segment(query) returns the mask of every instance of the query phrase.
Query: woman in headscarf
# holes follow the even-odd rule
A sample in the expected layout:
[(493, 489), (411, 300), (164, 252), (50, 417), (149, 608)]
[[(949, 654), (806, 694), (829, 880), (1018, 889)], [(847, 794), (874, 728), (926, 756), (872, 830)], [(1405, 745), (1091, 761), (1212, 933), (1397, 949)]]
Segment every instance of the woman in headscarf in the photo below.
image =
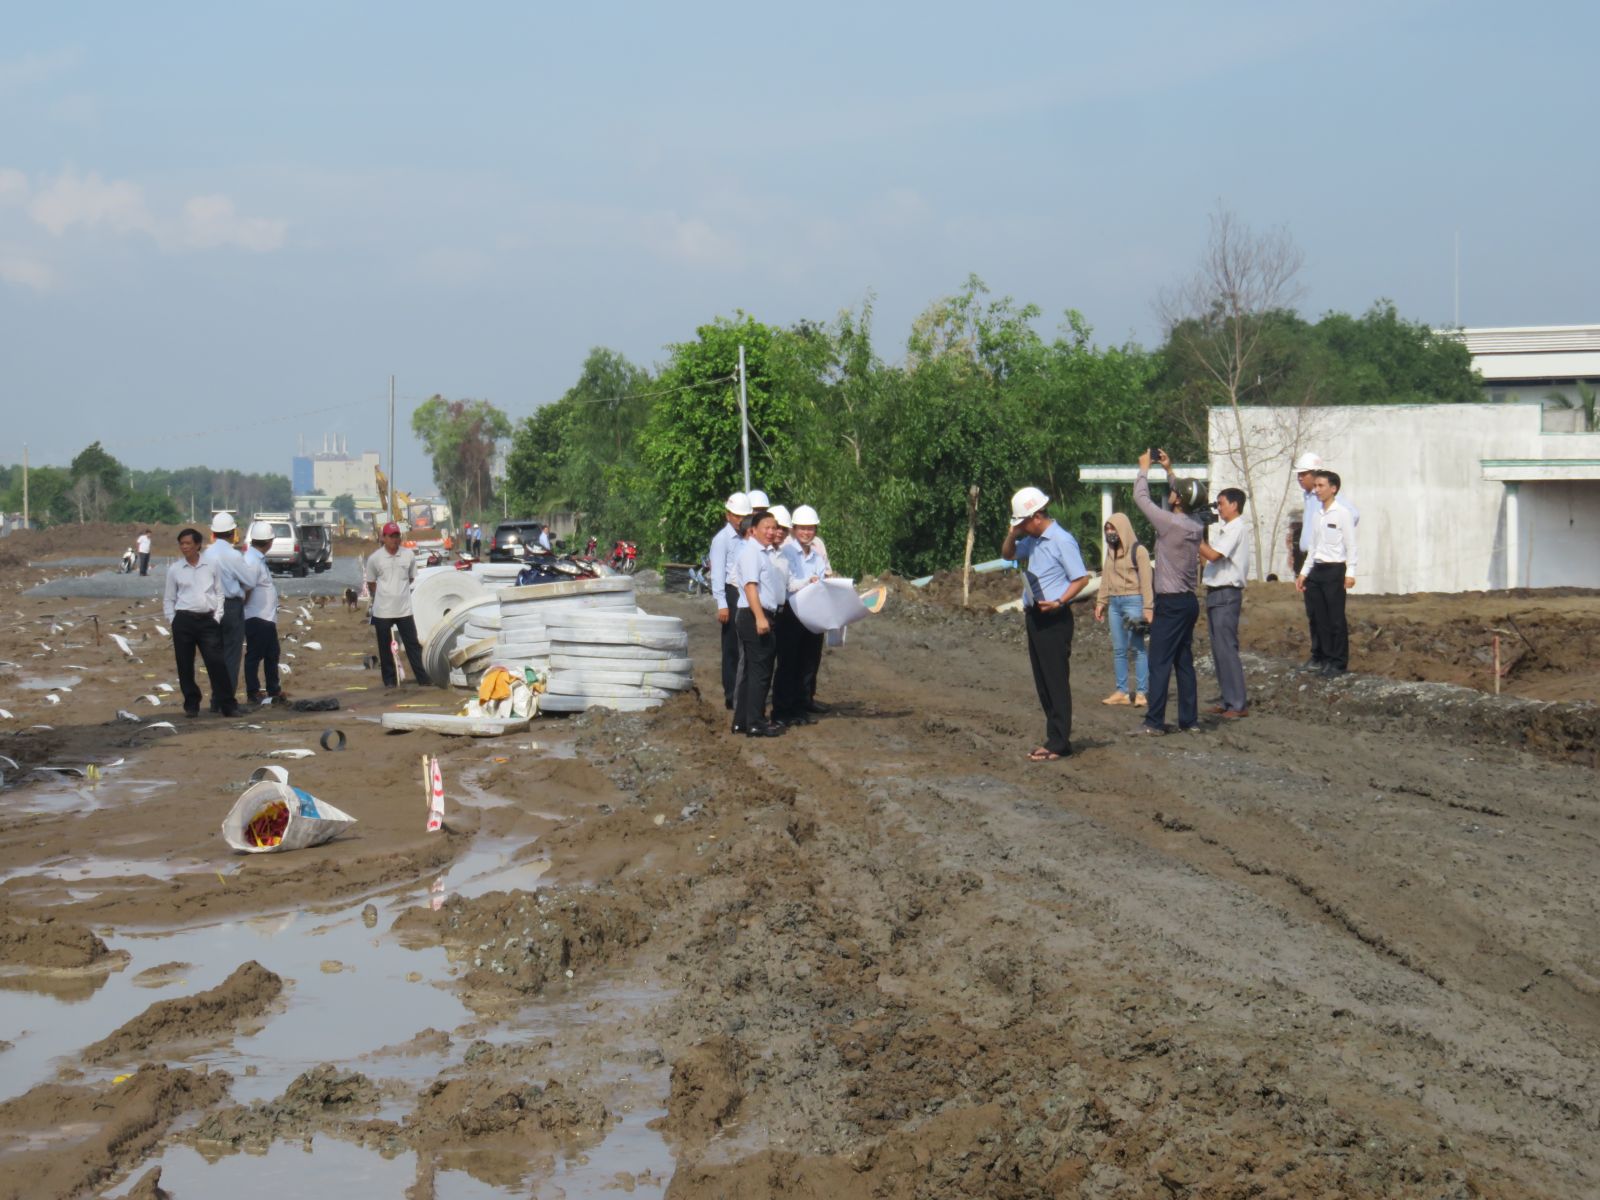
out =
[[(1114, 512), (1103, 528), (1106, 548), (1099, 588), (1095, 598), (1095, 620), (1110, 622), (1116, 689), (1101, 702), (1106, 705), (1145, 706), (1148, 686), (1148, 661), (1145, 635), (1154, 612), (1153, 574), (1148, 550), (1136, 540), (1128, 516)], [(1129, 692), (1129, 649), (1135, 658), (1134, 689)]]

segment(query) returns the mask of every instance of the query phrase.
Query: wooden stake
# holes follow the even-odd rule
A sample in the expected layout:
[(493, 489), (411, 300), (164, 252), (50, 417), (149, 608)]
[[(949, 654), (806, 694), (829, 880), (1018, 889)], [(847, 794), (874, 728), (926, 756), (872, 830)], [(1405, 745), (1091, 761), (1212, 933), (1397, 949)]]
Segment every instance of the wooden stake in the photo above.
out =
[(977, 485), (970, 485), (968, 496), (968, 527), (965, 545), (963, 576), (962, 607), (968, 606), (969, 600), (971, 567), (975, 536), (975, 524), (977, 507), (980, 490)]
[(1493, 649), (1494, 694), (1498, 696), (1501, 690), (1501, 661), (1500, 638), (1497, 633), (1492, 639)]

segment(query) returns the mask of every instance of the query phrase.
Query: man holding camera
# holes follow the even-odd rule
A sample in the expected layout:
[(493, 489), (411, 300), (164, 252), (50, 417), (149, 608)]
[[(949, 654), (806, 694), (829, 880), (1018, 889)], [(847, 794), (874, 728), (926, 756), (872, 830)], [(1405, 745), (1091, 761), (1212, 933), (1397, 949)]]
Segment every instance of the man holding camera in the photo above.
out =
[(1219, 492), (1215, 506), (1221, 525), (1212, 531), (1211, 542), (1202, 541), (1197, 550), (1206, 564), (1202, 573), (1206, 589), (1206, 613), (1214, 663), (1222, 701), (1209, 711), (1226, 719), (1244, 718), (1248, 710), (1244, 673), (1240, 656), (1238, 632), (1243, 592), (1250, 564), (1250, 550), (1242, 517), (1247, 495), (1238, 488), (1227, 488)]
[(1332, 678), (1348, 670), (1348, 631), (1345, 610), (1345, 593), (1354, 586), (1357, 563), (1356, 516), (1339, 498), (1341, 478), (1329, 469), (1316, 471), (1314, 486), (1322, 507), (1315, 514), (1314, 535), (1309, 553), (1296, 579), (1296, 587), (1304, 596), (1312, 630), (1313, 656), (1312, 669)]
[[(1156, 531), (1156, 555), (1154, 569), (1154, 612), (1149, 641), (1149, 688), (1146, 718), (1132, 734), (1152, 737), (1166, 733), (1165, 715), (1170, 678), (1176, 673), (1178, 689), (1178, 726), (1182, 732), (1199, 728), (1197, 684), (1192, 651), (1193, 630), (1200, 612), (1197, 596), (1199, 552), (1205, 527), (1193, 514), (1206, 506), (1206, 489), (1199, 481), (1175, 478), (1168, 453), (1157, 449), (1141, 453), (1134, 489), (1135, 502)], [(1148, 472), (1154, 457), (1168, 472), (1168, 509), (1162, 508), (1150, 498)]]
[(1070, 738), (1072, 711), (1070, 687), (1070, 657), (1074, 626), (1070, 603), (1089, 581), (1077, 541), (1044, 511), (1050, 497), (1035, 487), (1025, 487), (1013, 495), (1011, 526), (1002, 544), (1001, 557), (1018, 561), (1023, 568), (1025, 583), (1023, 599), (1030, 662), (1039, 699), (1046, 716), (1046, 739), (1027, 756), (1031, 762), (1052, 762), (1071, 755)]

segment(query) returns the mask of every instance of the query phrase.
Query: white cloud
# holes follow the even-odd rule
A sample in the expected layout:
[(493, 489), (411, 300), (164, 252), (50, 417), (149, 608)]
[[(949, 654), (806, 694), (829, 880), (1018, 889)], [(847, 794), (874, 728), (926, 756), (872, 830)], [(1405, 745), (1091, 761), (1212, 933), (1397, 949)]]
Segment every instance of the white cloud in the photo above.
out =
[(34, 223), (59, 239), (78, 229), (151, 237), (161, 249), (172, 251), (236, 248), (258, 253), (277, 250), (287, 242), (287, 221), (280, 219), (241, 215), (232, 197), (219, 193), (198, 194), (181, 202), (173, 216), (163, 215), (148, 202), (143, 186), (131, 180), (106, 179), (96, 172), (66, 171), (53, 179), (32, 184), (22, 171), (0, 167), (0, 205), (24, 205)]
[(30, 214), (37, 223), (58, 237), (74, 226), (82, 225), (92, 229), (104, 226), (115, 232), (155, 232), (155, 223), (144, 201), (142, 189), (130, 181), (105, 181), (95, 171), (82, 176), (68, 171), (36, 192), (30, 206)]
[(0, 282), (39, 291), (48, 290), (56, 283), (54, 270), (46, 263), (17, 248), (0, 245)]
[(184, 245), (196, 249), (232, 246), (260, 253), (282, 248), (286, 238), (287, 224), (284, 220), (242, 216), (237, 213), (233, 201), (223, 194), (195, 196), (184, 203), (177, 239)]

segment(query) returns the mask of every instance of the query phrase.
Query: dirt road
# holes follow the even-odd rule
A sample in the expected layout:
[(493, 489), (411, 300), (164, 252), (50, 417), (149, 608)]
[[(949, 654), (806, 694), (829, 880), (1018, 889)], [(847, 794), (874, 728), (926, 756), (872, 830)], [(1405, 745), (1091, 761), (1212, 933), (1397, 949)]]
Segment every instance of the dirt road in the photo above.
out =
[[(381, 733), (368, 720), (384, 705), (433, 697), (372, 691), (359, 617), (317, 609), (296, 661), (297, 690), (341, 695), (351, 749), (292, 764), (297, 783), (361, 816), (358, 836), (311, 851), (242, 861), (214, 833), (240, 779), (274, 746), (310, 745), (328, 719), (267, 712), (241, 724), (199, 721), (170, 736), (102, 723), (167, 666), (154, 640), (139, 671), (110, 651), (85, 665), (121, 682), (72, 691), (73, 723), (4, 738), (16, 759), (126, 755), (96, 787), (32, 783), (0, 792), (4, 1103), (0, 1105), (0, 1196), (44, 1178), (61, 1194), (121, 1194), (154, 1165), (178, 1198), (330, 1182), (356, 1194), (769, 1196), (1594, 1196), (1600, 1189), (1600, 942), (1593, 874), (1599, 829), (1591, 705), (1538, 705), (1364, 679), (1308, 683), (1280, 657), (1252, 657), (1253, 715), (1200, 734), (1128, 740), (1135, 713), (1098, 705), (1111, 680), (1104, 632), (1081, 621), (1074, 658), (1076, 755), (1055, 765), (1025, 762), (1041, 726), (1016, 618), (969, 614), (902, 590), (823, 665), (831, 716), (770, 742), (727, 736), (705, 603), (657, 596), (648, 606), (689, 617), (702, 693), (637, 718), (595, 713), (493, 744)], [(0, 697), (22, 725), (46, 719), (34, 662), (18, 657), (47, 621), (123, 614), (111, 601), (22, 600), (0, 655), (25, 664)], [(417, 755), (443, 754), (454, 831), (424, 835)], [(231, 1155), (312, 1138), (313, 1154)]]

